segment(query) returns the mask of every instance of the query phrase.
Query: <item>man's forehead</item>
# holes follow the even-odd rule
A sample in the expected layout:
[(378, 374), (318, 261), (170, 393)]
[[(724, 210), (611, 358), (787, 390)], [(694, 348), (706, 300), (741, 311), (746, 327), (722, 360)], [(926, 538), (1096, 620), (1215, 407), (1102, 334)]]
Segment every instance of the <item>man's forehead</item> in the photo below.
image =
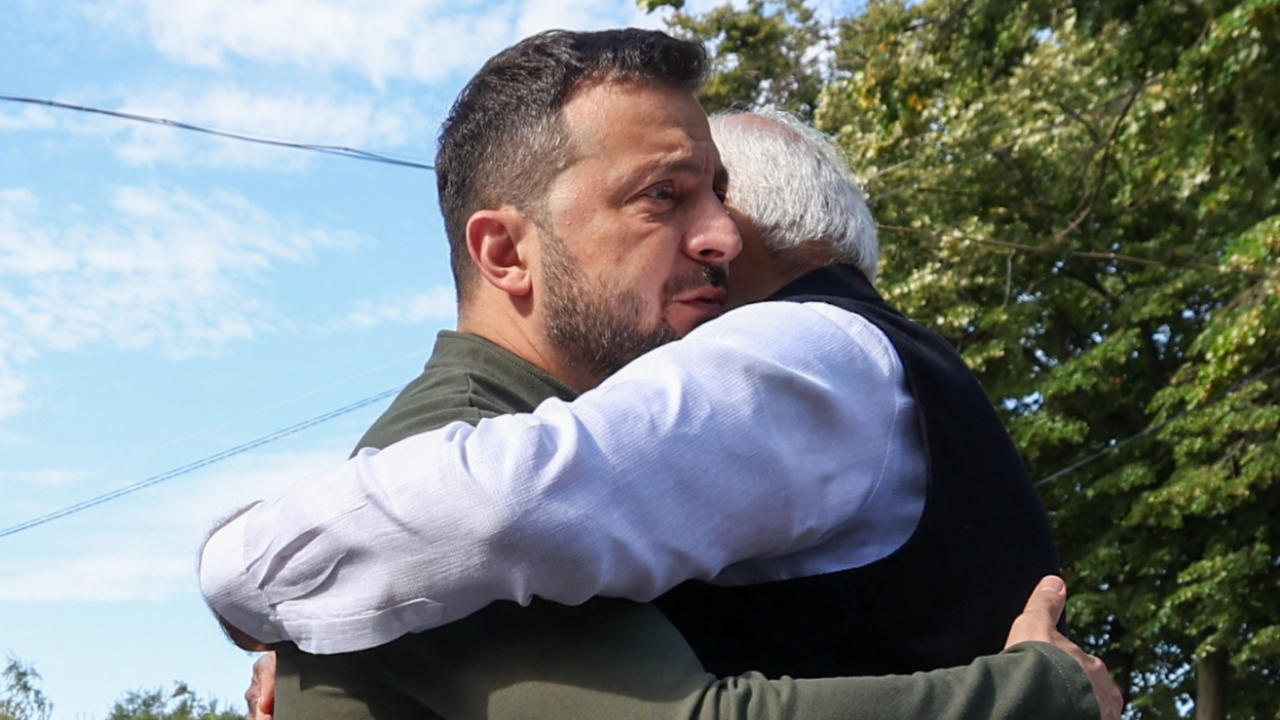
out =
[(577, 153), (609, 152), (613, 153), (642, 147), (652, 151), (664, 146), (666, 152), (692, 154), (695, 144), (712, 140), (705, 114), (692, 92), (650, 81), (628, 80), (610, 80), (576, 91), (563, 108), (563, 121)]

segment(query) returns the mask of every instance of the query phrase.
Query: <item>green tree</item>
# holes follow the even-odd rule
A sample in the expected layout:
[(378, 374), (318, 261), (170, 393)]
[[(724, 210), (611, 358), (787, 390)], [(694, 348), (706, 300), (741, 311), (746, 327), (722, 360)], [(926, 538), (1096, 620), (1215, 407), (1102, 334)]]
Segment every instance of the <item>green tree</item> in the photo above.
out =
[[(1106, 657), (1132, 692), (1135, 716), (1174, 717), (1192, 697), (1204, 717), (1272, 717), (1280, 703), (1275, 667), (1279, 539), (1271, 521), (1280, 500), (1275, 377), (1266, 374), (1280, 359), (1265, 333), (1276, 326), (1279, 79), (1275, 39), (1277, 2), (1233, 3), (960, 3), (880, 4), (844, 24), (838, 60), (849, 74), (826, 88), (816, 118), (839, 138), (864, 173), (886, 238), (886, 294), (955, 341), (1009, 415), (1010, 426), (1037, 476), (1072, 466), (1084, 453), (1169, 424), (1043, 486), (1075, 592), (1075, 619), (1091, 647)], [(1228, 674), (1236, 689), (1225, 703)]]
[[(1280, 320), (1280, 0), (1101, 2), (926, 0), (873, 2), (856, 16), (838, 19), (815, 75), (824, 79), (812, 115), (817, 126), (833, 134), (864, 182), (880, 225), (884, 263), (879, 285), (889, 300), (955, 343), (1003, 411), (1051, 510), (1073, 595), (1072, 620), (1081, 641), (1106, 659), (1130, 694), (1132, 717), (1182, 717), (1193, 703), (1199, 717), (1277, 718), (1280, 705), (1280, 626), (1274, 609), (1280, 604), (1280, 402)], [(744, 88), (715, 107), (765, 101), (748, 79), (718, 79), (718, 88)], [(680, 27), (711, 30), (709, 46), (718, 53), (714, 14)], [(722, 74), (739, 72), (733, 64), (717, 64)]]
[(173, 690), (167, 691), (161, 688), (131, 691), (115, 702), (109, 712), (106, 720), (243, 720), (244, 714), (221, 707), (217, 700), (198, 697), (185, 683), (175, 682)]
[(41, 689), (41, 677), (32, 666), (10, 655), (0, 676), (4, 686), (0, 689), (0, 720), (48, 720), (53, 706)]
[(639, 5), (651, 11), (668, 5), (676, 10), (668, 20), (669, 29), (676, 35), (700, 40), (707, 44), (712, 58), (713, 73), (699, 95), (708, 113), (765, 104), (783, 107), (805, 118), (811, 117), (823, 82), (822, 68), (818, 51), (827, 44), (828, 34), (802, 0), (748, 0), (742, 9), (728, 4), (702, 15), (692, 15), (682, 11), (683, 0), (640, 0)]

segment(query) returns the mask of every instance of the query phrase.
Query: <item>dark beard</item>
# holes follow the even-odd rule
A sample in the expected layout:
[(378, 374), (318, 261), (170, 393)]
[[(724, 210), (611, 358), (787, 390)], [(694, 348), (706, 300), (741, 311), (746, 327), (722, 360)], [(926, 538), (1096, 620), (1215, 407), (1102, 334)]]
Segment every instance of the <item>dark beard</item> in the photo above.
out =
[[(563, 360), (578, 368), (590, 371), (597, 380), (602, 380), (645, 352), (678, 338), (678, 332), (663, 320), (653, 329), (642, 328), (644, 302), (641, 294), (630, 288), (612, 289), (599, 282), (590, 282), (582, 276), (572, 258), (567, 256), (557, 238), (543, 243), (543, 276), (546, 299), (547, 333), (551, 344), (561, 353)], [(722, 267), (704, 266), (697, 271), (671, 279), (663, 287), (662, 308), (674, 295), (709, 284), (724, 286), (726, 273)]]

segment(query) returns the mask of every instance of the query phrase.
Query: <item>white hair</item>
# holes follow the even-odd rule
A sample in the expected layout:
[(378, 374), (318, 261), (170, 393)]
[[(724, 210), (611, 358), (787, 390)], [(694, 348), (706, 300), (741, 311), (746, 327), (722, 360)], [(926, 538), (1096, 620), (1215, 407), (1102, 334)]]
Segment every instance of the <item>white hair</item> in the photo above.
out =
[(768, 108), (756, 111), (721, 114), (710, 118), (712, 134), (729, 174), (729, 202), (748, 216), (754, 223), (769, 250), (784, 261), (798, 261), (815, 251), (826, 259), (855, 265), (870, 279), (875, 279), (879, 253), (875, 224), (861, 190), (850, 175), (848, 165), (827, 136), (789, 114), (776, 109)]

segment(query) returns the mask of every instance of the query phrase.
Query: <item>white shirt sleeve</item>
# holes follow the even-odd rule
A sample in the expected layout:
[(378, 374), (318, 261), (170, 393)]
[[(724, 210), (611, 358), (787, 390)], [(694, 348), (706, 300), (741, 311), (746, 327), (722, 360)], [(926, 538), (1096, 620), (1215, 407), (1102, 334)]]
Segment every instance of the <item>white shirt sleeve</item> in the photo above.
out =
[(704, 325), (684, 339), (650, 352), (571, 403), (548, 399), (534, 413), (486, 419), (474, 427), (459, 422), (378, 450), (364, 450), (344, 464), (247, 511), (213, 535), (202, 553), (201, 586), (215, 612), (265, 643), (291, 639), (309, 653), (336, 653), (362, 649), (467, 616), (497, 599), (528, 603), (533, 595), (572, 605), (598, 595), (648, 600), (691, 577), (734, 585), (858, 566), (885, 556), (906, 541), (923, 510), (924, 476), (913, 405), (898, 357), (884, 334), (860, 316), (824, 303), (759, 303), (738, 309)]

